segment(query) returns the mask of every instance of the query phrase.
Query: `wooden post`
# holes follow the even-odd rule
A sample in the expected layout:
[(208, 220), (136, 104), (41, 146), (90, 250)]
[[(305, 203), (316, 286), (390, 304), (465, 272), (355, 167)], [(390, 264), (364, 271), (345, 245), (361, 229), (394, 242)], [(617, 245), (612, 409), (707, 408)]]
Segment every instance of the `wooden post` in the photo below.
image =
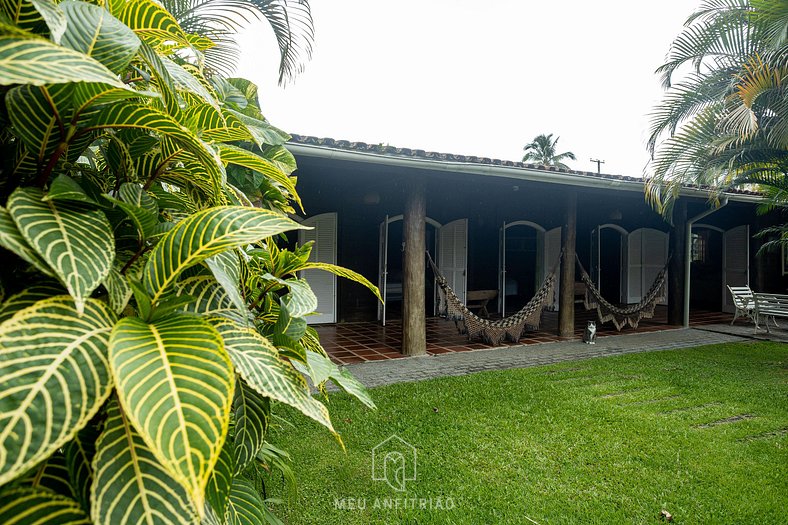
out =
[(424, 180), (416, 178), (407, 180), (406, 187), (407, 193), (403, 221), (403, 240), (404, 244), (403, 267), (403, 298), (402, 353), (411, 356), (426, 355), (425, 271), (425, 247), (426, 192)]
[(685, 259), (688, 255), (686, 251), (687, 201), (679, 199), (674, 205), (672, 226), (669, 237), (669, 253), (672, 257), (669, 264), (667, 289), (668, 293), (668, 325), (682, 325), (684, 318), (684, 303)]
[(574, 296), (576, 240), (577, 216), (577, 190), (570, 190), (567, 195), (565, 221), (562, 231), (562, 245), (563, 255), (561, 263), (561, 271), (559, 297), (559, 325), (558, 336), (563, 337), (572, 337), (574, 333)]

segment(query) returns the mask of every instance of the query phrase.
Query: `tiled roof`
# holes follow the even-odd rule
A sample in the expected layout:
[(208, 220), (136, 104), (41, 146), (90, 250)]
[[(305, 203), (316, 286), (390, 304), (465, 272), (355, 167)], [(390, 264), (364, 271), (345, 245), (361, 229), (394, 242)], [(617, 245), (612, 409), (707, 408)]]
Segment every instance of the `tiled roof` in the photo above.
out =
[[(386, 145), (316, 137), (293, 134), (289, 142), (293, 144), (317, 146), (326, 148), (393, 157), (429, 160), (441, 162), (469, 164), (473, 165), (509, 167), (587, 177), (600, 180), (620, 181), (643, 184), (644, 178), (566, 169), (556, 167), (483, 157), (427, 151), (419, 149), (402, 148)], [(757, 192), (733, 189), (725, 192), (732, 194), (758, 196)], [(689, 189), (709, 191), (709, 188), (690, 185), (685, 185)]]
[(428, 151), (419, 149), (403, 148), (379, 144), (372, 144), (327, 138), (322, 138), (293, 134), (289, 142), (296, 144), (311, 145), (329, 148), (399, 157), (406, 157), (438, 161), (499, 166), (530, 169), (550, 172), (554, 172), (608, 179), (637, 182), (643, 182), (642, 178), (619, 175), (605, 174), (600, 174), (593, 172), (565, 169), (556, 167), (483, 157)]

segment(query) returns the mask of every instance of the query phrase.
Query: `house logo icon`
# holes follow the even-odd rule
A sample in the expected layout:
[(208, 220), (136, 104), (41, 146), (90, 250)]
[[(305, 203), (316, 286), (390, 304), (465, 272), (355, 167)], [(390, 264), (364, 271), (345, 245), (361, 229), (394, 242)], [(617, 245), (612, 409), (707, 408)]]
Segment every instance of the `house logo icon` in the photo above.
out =
[(405, 485), (406, 481), (416, 481), (416, 448), (398, 436), (392, 435), (372, 449), (372, 479), (378, 481), (384, 481), (395, 491), (402, 492), (406, 489)]

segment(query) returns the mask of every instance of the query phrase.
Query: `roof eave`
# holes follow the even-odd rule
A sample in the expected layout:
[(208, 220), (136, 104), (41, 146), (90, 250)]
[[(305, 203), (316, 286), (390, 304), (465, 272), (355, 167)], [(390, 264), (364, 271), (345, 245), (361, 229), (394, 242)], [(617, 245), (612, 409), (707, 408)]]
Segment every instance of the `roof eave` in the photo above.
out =
[[(638, 181), (598, 177), (573, 173), (518, 167), (449, 161), (412, 157), (400, 157), (389, 155), (340, 149), (324, 146), (288, 142), (287, 147), (295, 155), (343, 161), (373, 164), (424, 170), (439, 171), (505, 178), (524, 181), (542, 182), (590, 188), (600, 188), (639, 192), (644, 192), (644, 182)], [(763, 196), (734, 193), (724, 193), (731, 201), (758, 203), (766, 201)], [(700, 188), (683, 188), (680, 193), (681, 196), (709, 199), (711, 192)]]

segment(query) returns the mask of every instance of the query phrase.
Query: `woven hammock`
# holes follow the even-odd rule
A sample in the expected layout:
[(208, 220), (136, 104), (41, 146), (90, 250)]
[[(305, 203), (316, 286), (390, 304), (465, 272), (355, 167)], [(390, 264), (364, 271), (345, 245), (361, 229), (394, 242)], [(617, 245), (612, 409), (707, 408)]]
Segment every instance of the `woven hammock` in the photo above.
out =
[(585, 310), (596, 309), (600, 323), (612, 321), (618, 332), (627, 324), (636, 330), (640, 320), (653, 318), (656, 303), (664, 299), (665, 295), (666, 274), (669, 262), (658, 273), (650, 289), (637, 304), (620, 307), (609, 302), (603, 297), (578, 259), (577, 263), (581, 271), (581, 278), (586, 288), (584, 302)]
[(541, 286), (532, 299), (520, 310), (516, 313), (503, 319), (492, 321), (480, 317), (470, 311), (451, 288), (436, 266), (428, 251), (427, 256), (440, 290), (439, 313), (449, 319), (454, 321), (460, 333), (466, 333), (469, 340), (480, 339), (488, 344), (495, 345), (500, 343), (506, 338), (513, 342), (518, 342), (526, 328), (535, 330), (539, 328), (542, 312), (553, 295), (556, 277), (556, 271), (561, 258), (560, 256)]

